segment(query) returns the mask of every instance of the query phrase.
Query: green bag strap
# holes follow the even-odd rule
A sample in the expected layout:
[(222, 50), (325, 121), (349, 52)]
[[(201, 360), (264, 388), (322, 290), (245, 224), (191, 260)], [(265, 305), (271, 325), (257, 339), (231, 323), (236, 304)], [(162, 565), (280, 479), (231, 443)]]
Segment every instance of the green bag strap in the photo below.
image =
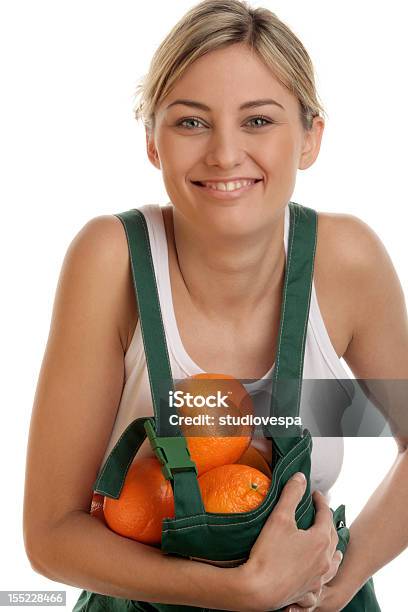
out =
[[(290, 219), (287, 261), (285, 274), (277, 352), (273, 377), (270, 410), (270, 417), (291, 417), (295, 418), (299, 416), (303, 371), (305, 344), (309, 314), (317, 234), (317, 213), (312, 209), (290, 201), (289, 205)], [(294, 423), (287, 428), (283, 425), (264, 425), (264, 432), (267, 437), (273, 438), (276, 447), (281, 456), (286, 455), (302, 436), (299, 426)]]
[[(122, 434), (106, 460), (95, 482), (93, 490), (98, 493), (115, 499), (119, 498), (127, 473), (131, 464), (146, 436), (155, 430), (153, 420), (148, 417), (140, 417), (131, 422)], [(175, 500), (176, 518), (180, 518), (189, 514), (200, 514), (203, 510), (201, 496), (194, 495), (191, 500), (189, 493), (194, 491), (197, 482), (196, 477), (195, 465), (192, 461), (191, 471), (177, 472), (179, 465), (171, 463), (175, 458), (169, 453), (169, 462), (165, 462), (164, 468), (168, 469), (169, 463), (175, 472), (172, 482), (173, 492)], [(174, 437), (169, 439), (169, 444), (176, 442), (183, 442), (181, 438)], [(167, 479), (172, 479), (172, 470), (168, 470)]]
[(146, 359), (154, 413), (158, 436), (161, 435), (162, 420), (160, 418), (160, 404), (166, 401), (169, 396), (169, 391), (174, 391), (172, 375), (160, 306), (147, 226), (145, 218), (141, 211), (137, 208), (114, 215), (121, 220), (127, 237), (132, 274)]
[(120, 495), (125, 477), (132, 461), (144, 440), (146, 435), (144, 424), (148, 417), (140, 417), (131, 422), (122, 434), (116, 443), (105, 462), (94, 484), (94, 491), (102, 495), (117, 499)]
[(171, 436), (166, 434), (166, 425), (171, 426), (163, 417), (169, 410), (169, 390), (174, 391), (174, 386), (161, 312), (146, 220), (142, 212), (137, 208), (114, 215), (121, 220), (127, 237), (133, 282), (137, 301), (153, 406), (155, 417), (137, 419), (130, 424), (120, 438), (108, 457), (96, 482), (96, 486), (102, 494), (115, 498), (119, 497), (128, 469), (140, 445), (148, 434), (151, 445), (162, 466), (163, 475), (172, 482), (177, 519), (189, 514), (197, 514), (205, 512), (196, 476), (198, 471), (195, 464), (191, 459), (185, 438), (179, 427), (173, 428)]

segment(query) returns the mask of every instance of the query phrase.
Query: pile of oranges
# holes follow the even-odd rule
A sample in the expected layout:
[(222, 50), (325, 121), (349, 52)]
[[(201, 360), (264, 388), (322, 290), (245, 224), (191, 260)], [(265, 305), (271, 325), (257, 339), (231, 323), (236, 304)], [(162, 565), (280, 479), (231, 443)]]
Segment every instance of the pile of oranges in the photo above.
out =
[[(270, 468), (263, 456), (252, 444), (252, 427), (242, 425), (242, 432), (234, 428), (234, 435), (228, 435), (224, 425), (220, 433), (218, 424), (210, 425), (181, 425), (180, 429), (185, 437), (191, 458), (197, 466), (198, 482), (205, 510), (214, 513), (232, 513), (249, 511), (259, 506), (269, 490), (272, 476)], [(90, 513), (105, 522), (108, 527), (120, 535), (151, 545), (161, 544), (162, 519), (175, 517), (174, 499), (171, 484), (163, 475), (160, 462), (152, 452), (151, 456), (135, 458), (129, 469), (119, 499), (114, 499), (94, 493)], [(193, 408), (184, 406), (178, 411), (178, 415), (189, 416), (226, 413), (241, 416), (253, 412), (252, 401), (242, 384), (232, 376), (205, 373), (192, 376), (178, 384), (177, 388), (185, 392), (192, 391), (194, 395), (211, 395), (215, 388), (228, 396), (228, 408)]]

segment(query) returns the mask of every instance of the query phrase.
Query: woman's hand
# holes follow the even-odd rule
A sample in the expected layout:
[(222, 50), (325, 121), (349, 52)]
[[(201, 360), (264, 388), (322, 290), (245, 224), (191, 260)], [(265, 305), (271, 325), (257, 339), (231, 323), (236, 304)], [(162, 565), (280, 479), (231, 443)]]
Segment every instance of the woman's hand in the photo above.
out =
[(251, 594), (251, 602), (248, 609), (255, 610), (277, 609), (298, 602), (303, 610), (314, 610), (322, 597), (324, 585), (332, 580), (336, 574), (342, 558), (341, 552), (336, 550), (338, 535), (333, 523), (331, 511), (322, 494), (315, 492), (313, 496), (316, 512), (314, 524), (307, 530), (298, 530), (295, 518), (295, 511), (304, 494), (306, 481), (298, 481), (295, 475), (286, 484), (274, 509), (268, 518), (251, 551), (248, 561), (240, 567), (241, 578)]
[(317, 598), (316, 605), (309, 607), (305, 606), (301, 600), (284, 608), (283, 612), (338, 612), (342, 610), (349, 601), (346, 601), (342, 604), (339, 599), (338, 594), (336, 589), (324, 584), (319, 594), (316, 593)]

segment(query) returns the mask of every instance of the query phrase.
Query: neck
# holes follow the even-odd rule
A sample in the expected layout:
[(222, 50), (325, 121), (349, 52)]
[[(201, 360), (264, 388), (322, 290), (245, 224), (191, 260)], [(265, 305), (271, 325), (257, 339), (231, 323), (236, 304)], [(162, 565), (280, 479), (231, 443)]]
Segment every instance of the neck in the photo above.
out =
[(263, 308), (270, 310), (273, 303), (280, 299), (285, 269), (285, 255), (283, 239), (284, 229), (284, 209), (280, 210), (271, 223), (252, 235), (228, 236), (191, 222), (172, 205), (170, 216), (171, 236), (180, 271), (185, 287), (195, 307), (208, 318), (217, 321), (224, 321), (237, 327), (261, 312)]

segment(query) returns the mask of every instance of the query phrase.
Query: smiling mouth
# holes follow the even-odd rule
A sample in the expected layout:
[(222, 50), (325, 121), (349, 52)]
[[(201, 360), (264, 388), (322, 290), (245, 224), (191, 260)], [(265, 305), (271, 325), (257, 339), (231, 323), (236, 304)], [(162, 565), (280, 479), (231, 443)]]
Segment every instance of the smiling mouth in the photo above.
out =
[(227, 183), (222, 181), (211, 183), (213, 182), (190, 181), (195, 185), (209, 190), (223, 193), (227, 193), (236, 191), (240, 191), (250, 187), (264, 179), (245, 179), (241, 181), (232, 181)]

